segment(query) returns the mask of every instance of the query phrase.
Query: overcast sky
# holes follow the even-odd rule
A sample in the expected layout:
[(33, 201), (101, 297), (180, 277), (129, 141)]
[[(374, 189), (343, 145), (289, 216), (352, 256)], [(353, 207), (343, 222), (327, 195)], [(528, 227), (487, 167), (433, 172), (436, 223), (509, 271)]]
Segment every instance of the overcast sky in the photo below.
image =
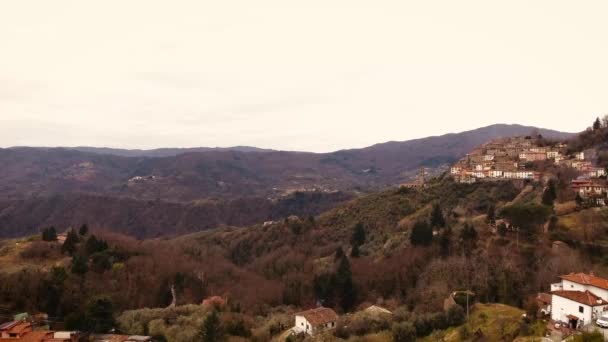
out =
[(287, 150), (328, 151), (466, 130), (495, 123), (519, 123), (569, 131), (583, 130), (596, 117), (608, 112), (608, 1), (513, 1), (299, 0), (108, 1), (17, 0), (0, 2), (0, 146), (30, 145), (41, 146), (72, 146), (79, 145), (139, 148), (248, 145)]

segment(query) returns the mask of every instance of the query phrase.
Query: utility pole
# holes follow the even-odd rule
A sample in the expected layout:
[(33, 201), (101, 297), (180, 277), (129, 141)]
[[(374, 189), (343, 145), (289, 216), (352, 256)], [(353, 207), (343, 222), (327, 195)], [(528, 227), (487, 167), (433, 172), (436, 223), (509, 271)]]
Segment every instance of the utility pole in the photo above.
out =
[(466, 296), (466, 317), (467, 323), (469, 320), (469, 278), (468, 261), (468, 257), (466, 256), (464, 244), (462, 238), (461, 240), (463, 257), (465, 261), (465, 274), (466, 280), (465, 278), (466, 284), (466, 288), (465, 292)]

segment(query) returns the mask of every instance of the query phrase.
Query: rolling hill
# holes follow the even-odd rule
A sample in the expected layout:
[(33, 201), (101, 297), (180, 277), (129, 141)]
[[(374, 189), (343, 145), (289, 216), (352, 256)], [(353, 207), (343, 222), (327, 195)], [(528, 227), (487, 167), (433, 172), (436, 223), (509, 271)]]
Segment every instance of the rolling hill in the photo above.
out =
[[(248, 211), (247, 206), (239, 207), (234, 205), (240, 198), (257, 198), (269, 203), (299, 191), (330, 194), (336, 192), (373, 192), (410, 180), (421, 166), (427, 167), (431, 174), (439, 172), (476, 146), (496, 137), (523, 135), (536, 131), (548, 137), (569, 138), (571, 134), (516, 125), (495, 125), (465, 132), (400, 142), (389, 142), (364, 148), (325, 153), (266, 151), (249, 148), (229, 149), (212, 149), (201, 152), (174, 149), (147, 151), (126, 151), (109, 149), (82, 150), (62, 148), (33, 148), (25, 147), (0, 149), (0, 191), (4, 205), (0, 210), (0, 236), (13, 236), (21, 229), (31, 231), (32, 224), (71, 224), (80, 219), (85, 211), (91, 214), (94, 222), (104, 225), (131, 221), (149, 214), (148, 201), (164, 204), (157, 209), (164, 213), (162, 224), (152, 224), (151, 233), (142, 233), (142, 228), (123, 224), (125, 231), (138, 236), (155, 236), (207, 228), (224, 224), (249, 224), (277, 217), (268, 209), (261, 214)], [(240, 212), (240, 220), (230, 220), (227, 215), (197, 216), (197, 222), (182, 221), (183, 211), (191, 210), (192, 202), (209, 199), (231, 204), (231, 212)], [(130, 210), (113, 210), (112, 220), (96, 220), (97, 215), (85, 208), (97, 208), (99, 212), (125, 204)], [(284, 215), (318, 213), (316, 203), (309, 203), (291, 212), (281, 211)], [(346, 197), (326, 195), (322, 208), (326, 209), (343, 201)], [(29, 211), (30, 218), (27, 222), (15, 219), (15, 213), (27, 213), (29, 208), (48, 208), (40, 211)], [(72, 204), (75, 197), (78, 205)]]

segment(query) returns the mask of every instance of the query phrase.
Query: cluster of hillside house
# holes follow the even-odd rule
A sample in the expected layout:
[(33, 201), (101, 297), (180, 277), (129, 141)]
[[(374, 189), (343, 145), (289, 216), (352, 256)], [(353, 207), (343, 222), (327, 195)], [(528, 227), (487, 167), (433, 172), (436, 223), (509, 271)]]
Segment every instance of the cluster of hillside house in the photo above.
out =
[(577, 273), (568, 274), (560, 276), (561, 281), (559, 283), (551, 284), (551, 293), (541, 293), (537, 298), (542, 312), (549, 315), (553, 321), (569, 327), (573, 329), (579, 329), (588, 325), (592, 324), (598, 319), (608, 314), (608, 280), (603, 278), (598, 277), (593, 274)]
[(468, 154), (451, 167), (450, 174), (457, 182), (466, 183), (472, 183), (480, 181), (515, 180), (526, 180), (539, 181), (540, 173), (529, 168), (529, 162), (549, 161), (559, 166), (575, 169), (581, 175), (572, 182), (572, 188), (581, 198), (594, 205), (606, 205), (608, 196), (608, 185), (606, 181), (607, 172), (605, 168), (594, 166), (595, 152), (591, 150), (583, 151), (572, 154), (567, 154), (567, 145), (561, 143), (550, 146), (539, 146), (537, 139), (526, 137), (514, 137), (497, 139), (474, 150)]
[(127, 335), (105, 334), (100, 335), (98, 334), (86, 335), (76, 331), (56, 331), (41, 329), (36, 329), (33, 322), (26, 319), (20, 319), (0, 324), (0, 342), (76, 342), (80, 341), (103, 342), (151, 342), (150, 336), (133, 336)]
[(542, 146), (538, 146), (537, 139), (529, 137), (513, 137), (498, 139), (484, 145), (472, 151), (454, 165), (449, 171), (456, 181), (463, 183), (472, 183), (481, 180), (507, 180), (511, 179), (532, 180), (538, 180), (540, 175), (537, 171), (526, 170), (526, 164), (530, 162), (543, 161), (550, 160), (558, 164), (564, 160), (564, 153), (566, 146), (562, 144), (548, 147)]

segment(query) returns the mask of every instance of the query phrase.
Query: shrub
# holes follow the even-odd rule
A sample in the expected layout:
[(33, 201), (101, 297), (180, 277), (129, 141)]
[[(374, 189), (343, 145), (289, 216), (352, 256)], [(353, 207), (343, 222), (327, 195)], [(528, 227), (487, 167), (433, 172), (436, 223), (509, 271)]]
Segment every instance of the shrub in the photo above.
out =
[(415, 327), (409, 322), (403, 322), (401, 323), (397, 323), (393, 324), (392, 329), (392, 334), (394, 342), (411, 342), (416, 341), (417, 332)]

